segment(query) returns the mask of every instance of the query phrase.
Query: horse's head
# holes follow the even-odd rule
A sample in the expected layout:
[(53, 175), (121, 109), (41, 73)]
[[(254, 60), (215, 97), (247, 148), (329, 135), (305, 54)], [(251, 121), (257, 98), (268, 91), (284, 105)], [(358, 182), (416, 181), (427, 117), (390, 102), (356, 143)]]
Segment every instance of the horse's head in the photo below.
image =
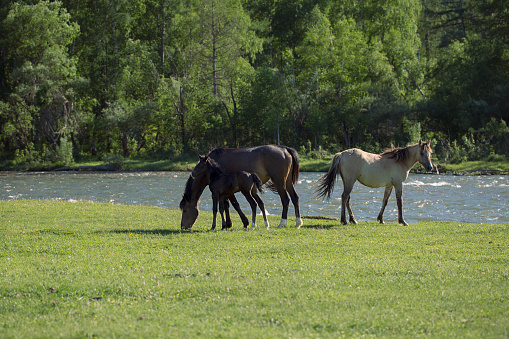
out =
[(208, 160), (208, 156), (204, 156), (200, 155), (199, 157), (199, 161), (196, 165), (191, 174), (191, 176), (193, 179), (205, 173), (208, 169), (207, 160)]
[(431, 161), (431, 158), (432, 150), (430, 146), (430, 140), (429, 142), (425, 142), (419, 141), (419, 149), (420, 153), (418, 157), (418, 161), (425, 167), (426, 171), (432, 171), (434, 167)]
[(198, 199), (194, 202), (185, 194), (183, 194), (183, 197), (180, 203), (180, 209), (182, 210), (181, 227), (182, 230), (189, 229), (193, 226), (199, 214), (198, 205)]
[(198, 206), (200, 197), (204, 189), (209, 184), (208, 165), (207, 156), (200, 156), (200, 160), (195, 167), (192, 172), (186, 183), (185, 190), (180, 203), (180, 209), (182, 210), (181, 229), (190, 229), (195, 222), (199, 214)]

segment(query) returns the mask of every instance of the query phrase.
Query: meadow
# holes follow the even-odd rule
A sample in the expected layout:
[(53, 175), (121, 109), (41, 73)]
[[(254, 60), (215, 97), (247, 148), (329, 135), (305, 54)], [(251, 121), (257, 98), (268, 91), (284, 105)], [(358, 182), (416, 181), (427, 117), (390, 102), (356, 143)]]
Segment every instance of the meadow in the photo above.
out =
[[(0, 201), (0, 338), (116, 338), (148, 337), (283, 338), (418, 337), (449, 338), (453, 337), (496, 338), (509, 336), (509, 224), (468, 224), (446, 223), (435, 220), (403, 227), (393, 223), (362, 222), (358, 225), (341, 226), (335, 219), (305, 219), (303, 228), (244, 230), (235, 215), (233, 230), (210, 232), (212, 213), (202, 211), (192, 232), (180, 231), (180, 211), (151, 207), (105, 204), (87, 202), (21, 201)], [(268, 216), (272, 225), (278, 225), (279, 216)]]

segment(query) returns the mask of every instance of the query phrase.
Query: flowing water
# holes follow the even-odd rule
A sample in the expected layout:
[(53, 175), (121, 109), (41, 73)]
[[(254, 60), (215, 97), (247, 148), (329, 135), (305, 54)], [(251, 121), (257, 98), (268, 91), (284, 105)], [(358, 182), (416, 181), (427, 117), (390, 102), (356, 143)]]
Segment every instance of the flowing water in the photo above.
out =
[[(22, 173), (0, 172), (0, 200), (39, 199), (70, 201), (88, 201), (155, 206), (177, 210), (189, 173), (181, 172), (139, 172), (89, 173), (78, 172), (64, 173)], [(407, 222), (428, 221), (445, 221), (479, 223), (509, 223), (509, 176), (459, 176), (410, 174), (404, 186), (403, 198), (404, 216)], [(323, 201), (314, 197), (315, 183), (324, 173), (301, 173), (296, 189), (300, 197), (301, 215), (340, 217), (340, 211), (342, 186), (340, 178), (330, 201)], [(351, 196), (352, 209), (358, 221), (375, 221), (380, 209), (384, 188), (372, 189), (356, 183)], [(269, 214), (277, 215), (281, 213), (280, 197), (267, 190), (262, 196)], [(397, 210), (394, 190), (384, 215), (385, 222), (397, 222)], [(200, 202), (200, 209), (211, 211), (210, 191), (206, 188)], [(250, 208), (242, 195), (238, 193), (238, 199), (245, 213), (249, 215)], [(290, 203), (289, 216), (294, 216), (293, 207)]]

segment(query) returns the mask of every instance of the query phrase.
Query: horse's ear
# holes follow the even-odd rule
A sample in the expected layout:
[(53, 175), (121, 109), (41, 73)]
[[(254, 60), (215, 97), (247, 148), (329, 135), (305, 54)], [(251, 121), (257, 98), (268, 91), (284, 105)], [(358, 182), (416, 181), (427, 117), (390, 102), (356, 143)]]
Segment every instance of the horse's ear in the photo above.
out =
[(205, 161), (206, 160), (206, 156), (202, 155), (199, 155), (200, 162), (201, 161)]

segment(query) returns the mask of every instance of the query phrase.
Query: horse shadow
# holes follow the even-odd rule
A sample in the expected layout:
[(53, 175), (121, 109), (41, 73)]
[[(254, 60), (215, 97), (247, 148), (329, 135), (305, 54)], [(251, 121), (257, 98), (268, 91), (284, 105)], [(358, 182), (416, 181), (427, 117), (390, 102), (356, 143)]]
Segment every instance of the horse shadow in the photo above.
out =
[(340, 219), (338, 218), (333, 217), (317, 216), (303, 216), (302, 218), (306, 220), (306, 223), (300, 228), (313, 229), (330, 229), (339, 226), (335, 224), (331, 224), (325, 225), (319, 221), (321, 220), (334, 221), (338, 221), (339, 223)]
[(125, 234), (129, 234), (152, 235), (159, 235), (164, 236), (182, 234), (186, 234), (205, 233), (209, 230), (187, 230), (157, 229), (153, 229), (149, 230), (143, 229), (117, 229), (119, 230), (97, 231), (97, 233), (102, 233)]

